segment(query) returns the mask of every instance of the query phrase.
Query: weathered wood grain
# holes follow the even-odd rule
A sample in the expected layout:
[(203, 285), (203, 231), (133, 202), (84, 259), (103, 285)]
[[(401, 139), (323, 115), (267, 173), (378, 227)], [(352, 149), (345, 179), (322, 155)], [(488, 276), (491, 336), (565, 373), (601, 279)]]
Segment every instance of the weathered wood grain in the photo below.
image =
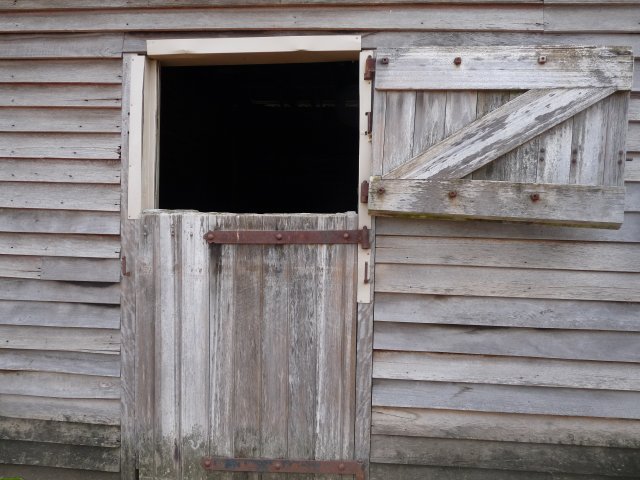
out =
[(2, 334), (2, 339), (0, 345), (0, 349), (25, 350), (60, 351), (113, 354), (118, 354), (120, 345), (120, 336), (118, 330), (81, 328), (66, 328), (13, 325), (1, 325), (0, 330)]
[(579, 388), (601, 390), (638, 391), (640, 383), (640, 366), (607, 362), (578, 362), (563, 360), (534, 359), (510, 357), (483, 357), (475, 355), (446, 354), (415, 352), (382, 352), (376, 351), (373, 358), (373, 378), (438, 382), (466, 383), (490, 385), (508, 385)]
[(0, 394), (0, 408), (4, 416), (15, 418), (85, 423), (92, 424), (118, 425), (120, 420), (120, 406), (118, 400), (93, 399), (74, 399), (11, 395)]
[(91, 59), (73, 60), (57, 59), (53, 60), (0, 60), (0, 84), (33, 84), (42, 83), (53, 84), (57, 83), (76, 84), (121, 84), (122, 71), (121, 60), (117, 59), (109, 59), (95, 60)]
[(371, 422), (372, 415), (371, 410), (372, 361), (374, 328), (373, 324), (373, 303), (367, 304), (358, 304), (358, 327), (356, 391), (355, 442), (355, 449), (354, 454), (355, 458), (368, 464), (370, 448)]
[(80, 283), (55, 281), (48, 281), (28, 279), (8, 279), (0, 278), (0, 300), (28, 300), (43, 301), (89, 303), (110, 304), (119, 304), (120, 298), (119, 285), (114, 283), (109, 284), (84, 282)]
[(593, 242), (543, 241), (514, 240), (506, 239), (472, 239), (439, 237), (379, 236), (376, 240), (376, 262), (382, 263), (427, 264), (532, 268), (603, 271), (640, 272), (640, 256), (640, 245), (632, 244)]
[(0, 159), (0, 181), (19, 182), (41, 182), (76, 183), (120, 184), (120, 163), (116, 161), (92, 160), (65, 160), (47, 159), (46, 161), (33, 159)]
[(573, 120), (570, 119), (554, 127), (540, 136), (539, 139), (537, 160), (536, 179), (536, 183), (551, 183), (564, 184), (569, 183), (570, 173), (571, 146), (573, 130)]
[(625, 196), (625, 191), (623, 187), (521, 183), (475, 180), (382, 179), (374, 176), (370, 184), (369, 212), (373, 215), (421, 216), (427, 218), (480, 219), (498, 221), (523, 221), (550, 224), (584, 226), (598, 228), (618, 228), (623, 221), (626, 201), (626, 210), (630, 212), (629, 203), (636, 203)]
[[(542, 46), (530, 47), (481, 46), (453, 47), (441, 46), (399, 49), (379, 49), (377, 53), (376, 88), (384, 90), (435, 90), (445, 88), (453, 90), (473, 89), (508, 90), (590, 87), (614, 87), (627, 90), (631, 88), (633, 69), (633, 57), (630, 49), (624, 48)], [(543, 65), (538, 62), (540, 56), (548, 57)], [(455, 65), (453, 60), (458, 57), (462, 60), (460, 65)], [(380, 58), (388, 58), (388, 63), (381, 63)]]
[(46, 257), (1, 255), (0, 260), (0, 277), (21, 278), (37, 278), (45, 280), (57, 280), (103, 282), (118, 282), (120, 278), (120, 262), (116, 260), (71, 258), (65, 257)]
[(120, 376), (120, 360), (117, 355), (110, 355), (87, 353), (51, 351), (29, 351), (7, 350), (2, 349), (0, 353), (0, 368), (4, 370), (49, 372), (118, 377)]
[(105, 447), (120, 447), (120, 430), (117, 426), (107, 425), (97, 425), (78, 423), (0, 417), (0, 440), (7, 440), (51, 443)]
[(51, 443), (29, 442), (10, 440), (0, 440), (0, 448), (2, 455), (3, 463), (35, 465), (115, 472), (119, 471), (119, 460), (120, 454), (119, 449), (79, 445), (67, 445)]
[(570, 445), (575, 445), (630, 448), (638, 448), (639, 442), (637, 435), (638, 421), (609, 419), (585, 418), (575, 418), (559, 416), (529, 415), (418, 409), (376, 407), (373, 412), (373, 421), (372, 430), (374, 434), (439, 438)]
[(640, 212), (640, 183), (636, 182), (630, 182), (625, 185), (626, 190), (625, 199), (625, 210), (631, 212)]
[(382, 175), (383, 171), (384, 157), (384, 151), (385, 133), (387, 129), (386, 122), (386, 116), (387, 92), (373, 89), (372, 94), (372, 99), (373, 103), (372, 110), (372, 121), (374, 126), (371, 137), (372, 146), (371, 175)]
[(13, 233), (0, 233), (0, 254), (17, 255), (37, 255), (96, 258), (118, 258), (120, 251), (119, 239), (114, 236), (92, 235), (76, 235)]
[(372, 440), (372, 461), (378, 462), (419, 464), (462, 467), (460, 466), (555, 473), (577, 473), (629, 477), (634, 475), (640, 467), (639, 458), (633, 449), (621, 449), (613, 448), (494, 442), (485, 441), (481, 442), (459, 440), (382, 436), (373, 435)]
[(626, 160), (625, 171), (625, 180), (627, 181), (640, 182), (640, 158), (637, 157), (635, 158), (628, 156)]
[(20, 325), (95, 328), (116, 329), (120, 328), (120, 314), (118, 306), (102, 305), (93, 305), (74, 303), (66, 303), (60, 302), (52, 303), (32, 301), (27, 302), (19, 301), (0, 301), (0, 324), (7, 325)]
[(635, 121), (631, 121), (628, 125), (626, 146), (627, 150), (634, 152), (640, 151), (640, 122)]
[[(120, 58), (123, 44), (123, 34), (78, 34), (56, 35), (37, 34), (33, 35), (5, 35), (0, 38), (0, 48), (2, 52), (2, 57), (6, 59), (51, 59), (70, 58)], [(0, 9), (4, 8), (0, 4)]]
[(42, 372), (0, 372), (0, 394), (25, 395), (52, 398), (84, 398), (107, 399), (119, 399), (120, 390), (119, 385), (119, 378)]
[(23, 108), (3, 107), (0, 111), (0, 132), (74, 132), (103, 133), (120, 132), (120, 116), (118, 111), (114, 109), (64, 108), (60, 109), (31, 107), (27, 109)]
[(121, 476), (120, 472), (101, 472), (97, 471), (73, 469), (49, 467), (45, 467), (26, 465), (3, 465), (3, 474), (11, 476), (20, 476), (27, 477), (31, 480), (120, 480)]
[(66, 107), (89, 108), (112, 108), (117, 109), (121, 104), (121, 85), (84, 85), (64, 84), (60, 85), (52, 84), (31, 85), (27, 84), (0, 84), (0, 107)]
[(376, 293), (375, 318), (376, 322), (383, 321), (432, 324), (473, 325), (485, 326), (512, 327), (550, 328), (587, 330), (640, 331), (640, 325), (637, 319), (637, 305), (630, 303), (583, 301), (524, 298), (475, 297), (382, 293)]
[(88, 234), (117, 235), (121, 232), (118, 212), (97, 212), (54, 210), (8, 209), (0, 208), (0, 232), (49, 233)]
[[(416, 91), (415, 120), (413, 128), (413, 147), (409, 158), (429, 148), (440, 141), (445, 137), (445, 122), (447, 110), (447, 93), (440, 91)], [(394, 130), (392, 124), (389, 124), (390, 131)]]
[(416, 111), (416, 96), (415, 92), (387, 92), (386, 97), (385, 118), (384, 123), (387, 127), (384, 132), (383, 167), (383, 174), (393, 171), (397, 167), (412, 158), (413, 136), (414, 126)]
[(544, 32), (613, 32), (620, 33), (625, 32), (636, 33), (640, 30), (637, 21), (637, 7), (632, 5), (607, 5), (604, 11), (602, 5), (598, 6), (592, 5), (577, 6), (573, 5), (544, 5)]
[(513, 99), (509, 102), (470, 124), (429, 149), (417, 155), (401, 166), (386, 174), (385, 178), (459, 178), (468, 174), (532, 139), (539, 134), (557, 125), (608, 96), (615, 90), (609, 88), (573, 88), (567, 89), (531, 90)]
[(606, 122), (609, 99), (605, 100), (596, 104), (577, 114), (573, 119), (571, 163), (570, 165), (569, 182), (578, 184), (597, 185), (603, 183), (604, 163), (600, 159), (604, 158), (606, 146), (606, 129), (602, 127)]
[(375, 349), (380, 350), (455, 353), (462, 353), (480, 355), (509, 356), (536, 358), (554, 358), (572, 360), (591, 360), (640, 363), (640, 354), (636, 347), (640, 337), (637, 333), (588, 330), (584, 331), (549, 329), (482, 327), (484, 326), (436, 325), (405, 323), (375, 322)]
[(374, 406), (441, 409), (450, 410), (464, 410), (500, 413), (518, 413), (629, 419), (639, 419), (640, 411), (637, 392), (534, 387), (472, 384), (462, 384), (438, 382), (423, 382), (375, 379), (373, 385), (372, 402)]
[(19, 133), (5, 133), (0, 136), (0, 157), (11, 158), (35, 158), (88, 159), (120, 160), (120, 135), (109, 133)]
[(120, 211), (120, 185), (89, 185), (24, 182), (0, 182), (0, 207), (26, 209), (30, 208), (41, 209)]

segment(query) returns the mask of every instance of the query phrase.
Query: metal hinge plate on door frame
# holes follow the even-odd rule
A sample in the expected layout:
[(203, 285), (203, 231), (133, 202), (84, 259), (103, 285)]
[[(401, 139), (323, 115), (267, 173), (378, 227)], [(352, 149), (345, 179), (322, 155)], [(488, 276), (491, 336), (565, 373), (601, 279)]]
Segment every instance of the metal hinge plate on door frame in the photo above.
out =
[(360, 244), (363, 249), (370, 249), (369, 229), (365, 226), (360, 230), (304, 230), (300, 231), (254, 230), (210, 231), (205, 234), (204, 238), (210, 244), (264, 245), (309, 244)]

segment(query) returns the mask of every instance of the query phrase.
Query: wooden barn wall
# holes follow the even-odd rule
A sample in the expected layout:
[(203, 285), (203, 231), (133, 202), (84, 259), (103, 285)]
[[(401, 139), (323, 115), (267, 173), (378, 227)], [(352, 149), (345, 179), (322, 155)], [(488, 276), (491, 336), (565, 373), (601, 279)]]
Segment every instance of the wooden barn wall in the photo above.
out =
[[(135, 444), (130, 410), (134, 374), (132, 322), (136, 302), (121, 296), (121, 283), (132, 284), (132, 276), (121, 278), (121, 179), (121, 152), (126, 150), (126, 114), (123, 110), (123, 53), (144, 53), (146, 38), (339, 33), (362, 33), (364, 46), (569, 44), (630, 45), (640, 53), (639, 7), (635, 1), (497, 0), (487, 3), (471, 0), (373, 1), (279, 0), (0, 0), (0, 476), (21, 475), (30, 479), (132, 479)], [(373, 398), (372, 479), (493, 479), (542, 478), (571, 479), (637, 477), (640, 418), (640, 379), (637, 343), (640, 338), (638, 256), (640, 233), (640, 74), (636, 73), (630, 111), (626, 176), (629, 197), (624, 226), (619, 232), (545, 227), (386, 220), (378, 221)]]

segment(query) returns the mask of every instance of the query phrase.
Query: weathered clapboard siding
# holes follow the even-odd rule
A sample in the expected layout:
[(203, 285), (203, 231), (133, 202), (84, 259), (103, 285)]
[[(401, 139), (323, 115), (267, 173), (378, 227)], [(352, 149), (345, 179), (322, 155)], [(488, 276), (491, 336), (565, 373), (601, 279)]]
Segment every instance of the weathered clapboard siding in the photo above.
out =
[(545, 1), (544, 12), (544, 30), (551, 32), (621, 32), (640, 33), (640, 28), (637, 21), (637, 6), (631, 5), (618, 5), (596, 6), (586, 5), (582, 6), (570, 5), (547, 5)]
[(0, 417), (0, 439), (5, 440), (34, 441), (48, 443), (52, 443), (106, 447), (117, 447), (121, 444), (118, 426), (74, 423), (40, 420), (33, 420), (14, 418)]
[(0, 84), (0, 107), (63, 107), (86, 108), (94, 108), (98, 107), (120, 109), (122, 93), (120, 85), (116, 84), (111, 85), (93, 84), (46, 84)]
[(119, 353), (120, 338), (119, 330), (107, 329), (67, 328), (13, 325), (1, 325), (0, 330), (3, 334), (0, 346), (1, 349), (52, 351), (64, 351), (115, 354)]
[(71, 160), (49, 159), (45, 161), (34, 159), (0, 159), (0, 181), (11, 182), (40, 182), (63, 183), (110, 184), (120, 184), (120, 164), (116, 161), (92, 160)]
[(37, 351), (3, 350), (0, 353), (0, 363), (5, 370), (28, 371), (36, 371), (79, 374), (120, 377), (120, 363), (118, 355), (98, 354), (79, 352), (67, 352), (53, 351), (49, 352)]
[(97, 211), (120, 211), (120, 185), (83, 185), (63, 183), (0, 182), (0, 207), (25, 209), (29, 208), (42, 209), (80, 210)]
[(80, 132), (107, 133), (120, 131), (120, 116), (119, 111), (112, 109), (67, 108), (63, 109), (41, 108), (23, 108), (8, 107), (0, 109), (0, 132)]
[(45, 280), (57, 280), (103, 282), (118, 282), (120, 278), (120, 262), (115, 259), (111, 260), (57, 257), (20, 256), (1, 255), (0, 260), (0, 277), (21, 278), (37, 278)]

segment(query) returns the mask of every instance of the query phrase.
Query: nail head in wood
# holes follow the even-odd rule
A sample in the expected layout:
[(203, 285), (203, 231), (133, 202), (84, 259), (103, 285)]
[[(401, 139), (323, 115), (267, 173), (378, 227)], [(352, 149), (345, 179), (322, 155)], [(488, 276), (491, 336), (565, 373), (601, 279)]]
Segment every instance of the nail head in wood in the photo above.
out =
[(533, 193), (530, 195), (530, 199), (534, 202), (536, 202), (540, 200), (540, 194), (538, 193)]
[(276, 238), (277, 240), (281, 240), (283, 238), (282, 234), (276, 234)]
[(384, 194), (386, 190), (385, 189), (385, 188), (381, 186), (377, 189), (377, 193), (380, 195)]
[(449, 191), (448, 193), (448, 197), (452, 199), (457, 197), (457, 192), (455, 191)]
[(547, 56), (543, 55), (542, 55), (538, 57), (538, 63), (541, 64), (545, 64), (547, 61)]
[(458, 66), (462, 63), (462, 59), (461, 57), (458, 57), (454, 58), (454, 59), (453, 63)]
[(383, 64), (385, 65), (389, 64), (389, 58), (387, 57), (382, 57), (380, 61), (382, 65)]

